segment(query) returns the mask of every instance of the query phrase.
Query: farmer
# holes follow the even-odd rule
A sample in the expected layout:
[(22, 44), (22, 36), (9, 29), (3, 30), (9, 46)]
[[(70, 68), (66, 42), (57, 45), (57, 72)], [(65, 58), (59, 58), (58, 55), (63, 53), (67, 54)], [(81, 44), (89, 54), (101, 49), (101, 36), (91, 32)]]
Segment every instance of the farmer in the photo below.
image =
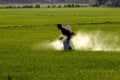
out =
[(62, 25), (61, 24), (57, 24), (58, 29), (60, 29), (62, 34), (62, 37), (61, 35), (59, 39), (62, 40), (63, 39), (64, 40), (63, 44), (64, 46), (64, 50), (72, 50), (72, 47), (70, 45), (70, 40), (72, 35), (70, 31), (71, 30), (65, 29), (67, 28), (62, 28)]

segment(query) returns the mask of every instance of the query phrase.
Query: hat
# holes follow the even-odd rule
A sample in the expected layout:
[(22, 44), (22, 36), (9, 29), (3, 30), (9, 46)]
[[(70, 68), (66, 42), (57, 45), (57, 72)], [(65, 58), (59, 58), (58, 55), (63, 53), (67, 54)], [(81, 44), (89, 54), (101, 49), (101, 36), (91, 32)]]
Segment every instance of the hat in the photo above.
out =
[(58, 29), (61, 29), (62, 27), (62, 25), (61, 24), (57, 24)]

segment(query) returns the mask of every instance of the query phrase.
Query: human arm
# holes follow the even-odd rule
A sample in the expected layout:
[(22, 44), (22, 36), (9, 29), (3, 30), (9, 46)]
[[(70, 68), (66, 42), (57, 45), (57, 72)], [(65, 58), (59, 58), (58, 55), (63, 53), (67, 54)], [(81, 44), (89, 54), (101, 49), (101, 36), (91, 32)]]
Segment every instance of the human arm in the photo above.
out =
[(59, 40), (66, 40), (67, 38), (68, 37), (64, 35), (60, 35)]

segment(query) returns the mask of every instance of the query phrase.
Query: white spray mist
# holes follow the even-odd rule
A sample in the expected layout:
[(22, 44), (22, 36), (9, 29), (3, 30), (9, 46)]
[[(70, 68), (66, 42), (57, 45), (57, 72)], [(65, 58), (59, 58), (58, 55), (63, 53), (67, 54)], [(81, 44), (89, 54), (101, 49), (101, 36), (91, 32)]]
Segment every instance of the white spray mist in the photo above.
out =
[[(80, 31), (77, 33), (76, 34), (71, 40), (71, 43), (74, 50), (89, 51), (120, 51), (120, 44), (119, 46), (120, 42), (120, 35), (112, 33), (104, 33), (101, 31), (96, 31), (92, 32), (94, 31), (89, 32), (85, 31)], [(40, 49), (44, 50), (43, 49), (47, 50), (49, 49), (60, 50), (64, 50), (63, 45), (63, 41), (61, 41), (57, 39), (51, 42), (49, 41), (47, 41), (43, 43), (38, 43), (33, 45), (34, 48), (40, 50)]]
[[(91, 51), (120, 51), (120, 45), (117, 43), (120, 43), (120, 39), (119, 36), (113, 35), (115, 34), (106, 34), (106, 35), (103, 33), (99, 31), (95, 32), (90, 32), (80, 31), (72, 38), (71, 42), (74, 47), (72, 47), (76, 50)], [(52, 48), (56, 50), (63, 50), (63, 46), (62, 41), (58, 40), (53, 40), (55, 41), (50, 42), (48, 45)]]

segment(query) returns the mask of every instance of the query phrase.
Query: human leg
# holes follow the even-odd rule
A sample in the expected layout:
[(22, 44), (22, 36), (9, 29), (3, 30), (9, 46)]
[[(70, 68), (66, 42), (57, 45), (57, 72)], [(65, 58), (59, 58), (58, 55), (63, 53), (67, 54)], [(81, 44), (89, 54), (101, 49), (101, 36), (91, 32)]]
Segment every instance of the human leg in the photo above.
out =
[(63, 42), (64, 48), (64, 50), (72, 50), (72, 47), (70, 46), (70, 42), (66, 40)]

